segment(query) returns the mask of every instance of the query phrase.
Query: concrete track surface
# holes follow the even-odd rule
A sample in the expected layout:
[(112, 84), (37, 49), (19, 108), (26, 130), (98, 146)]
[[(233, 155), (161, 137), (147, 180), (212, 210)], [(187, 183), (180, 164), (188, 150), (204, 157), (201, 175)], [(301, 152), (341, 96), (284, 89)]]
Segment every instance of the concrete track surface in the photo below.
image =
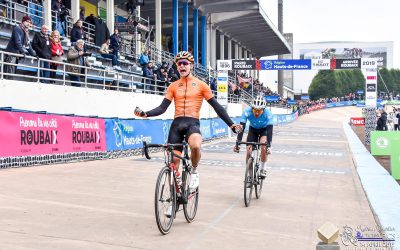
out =
[(220, 140), (203, 145), (200, 172), (200, 200), (196, 220), (190, 224), (185, 221), (183, 212), (179, 212), (170, 234), (162, 237), (156, 226), (154, 212), (154, 191), (156, 179), (163, 162), (162, 153), (153, 154), (153, 159), (149, 161), (141, 157), (133, 157), (109, 160), (14, 169), (4, 169), (0, 171), (0, 250), (17, 249), (234, 249), (315, 249), (318, 239), (316, 230), (326, 221), (331, 221), (342, 230), (345, 224), (354, 228), (360, 225), (375, 227), (376, 223), (356, 172), (341, 123), (351, 116), (361, 116), (361, 110), (352, 106), (319, 111), (303, 116), (291, 124), (274, 127), (272, 155), (269, 160), (270, 174), (264, 185), (262, 196), (259, 200), (253, 199), (250, 207), (245, 207), (243, 202), (244, 150), (239, 154), (232, 153), (235, 138)]

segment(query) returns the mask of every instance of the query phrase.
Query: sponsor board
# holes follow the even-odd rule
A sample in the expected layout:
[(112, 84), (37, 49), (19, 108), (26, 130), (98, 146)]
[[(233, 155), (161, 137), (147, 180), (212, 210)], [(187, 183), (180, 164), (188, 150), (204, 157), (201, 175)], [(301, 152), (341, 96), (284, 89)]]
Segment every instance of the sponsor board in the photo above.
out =
[(361, 59), (335, 59), (336, 64), (335, 69), (357, 69), (361, 68)]
[(217, 99), (220, 104), (224, 106), (227, 106), (228, 104), (228, 73), (219, 71), (217, 77)]
[(223, 71), (227, 71), (232, 70), (232, 60), (217, 60), (217, 70)]
[(361, 117), (351, 117), (350, 120), (351, 125), (356, 126), (365, 126), (365, 118)]
[(318, 70), (327, 70), (332, 69), (329, 67), (331, 67), (330, 63), (330, 59), (312, 59), (311, 62), (311, 69)]
[(256, 60), (232, 60), (232, 69), (235, 70), (255, 70), (256, 68)]
[(17, 112), (0, 111), (0, 122), (1, 126), (0, 135), (0, 157), (15, 156), (21, 156), (77, 152), (106, 151), (105, 128), (105, 124), (103, 119), (42, 114)]
[(311, 69), (311, 60), (307, 59), (301, 60), (291, 59), (293, 60), (260, 60), (261, 71), (262, 70), (307, 70)]

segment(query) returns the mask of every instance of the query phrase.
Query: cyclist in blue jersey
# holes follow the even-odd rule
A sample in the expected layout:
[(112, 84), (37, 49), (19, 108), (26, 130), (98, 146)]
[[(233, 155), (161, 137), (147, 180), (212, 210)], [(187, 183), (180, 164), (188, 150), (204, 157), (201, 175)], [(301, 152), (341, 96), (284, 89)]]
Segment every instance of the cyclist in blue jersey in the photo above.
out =
[[(263, 143), (268, 142), (269, 147), (272, 141), (272, 128), (273, 130), (272, 120), (273, 116), (270, 110), (266, 108), (266, 102), (263, 96), (257, 96), (253, 101), (251, 107), (244, 110), (240, 124), (243, 126), (243, 131), (239, 133), (237, 137), (237, 141), (242, 141), (243, 134), (247, 121), (249, 121), (249, 130), (247, 138), (247, 142), (258, 142)], [(267, 156), (270, 152), (267, 146), (261, 146), (261, 163), (260, 174), (263, 178), (267, 175), (266, 168), (265, 164), (267, 160)], [(246, 162), (249, 158), (251, 153), (251, 146), (247, 146)], [(235, 145), (233, 151), (239, 153), (240, 147)]]

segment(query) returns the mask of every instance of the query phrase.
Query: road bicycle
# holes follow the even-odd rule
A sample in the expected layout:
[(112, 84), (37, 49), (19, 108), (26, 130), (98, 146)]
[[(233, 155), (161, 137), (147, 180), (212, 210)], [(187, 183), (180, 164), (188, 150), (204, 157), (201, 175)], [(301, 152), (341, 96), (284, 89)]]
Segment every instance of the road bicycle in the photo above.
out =
[[(193, 169), (191, 163), (188, 151), (190, 150), (188, 144), (184, 139), (183, 143), (175, 144), (165, 143), (167, 144), (149, 144), (143, 141), (143, 153), (147, 159), (150, 159), (148, 148), (163, 148), (164, 154), (164, 166), (160, 171), (157, 179), (155, 191), (155, 215), (158, 228), (161, 233), (165, 235), (170, 232), (173, 222), (180, 207), (182, 204), (185, 218), (188, 223), (194, 221), (197, 212), (199, 195), (199, 186), (193, 189), (189, 187), (191, 173)], [(180, 158), (182, 165), (182, 171), (181, 173), (182, 185), (178, 185), (177, 178), (177, 170), (173, 162), (174, 157)], [(181, 157), (173, 152), (174, 147), (183, 147), (183, 153)]]
[(245, 176), (244, 183), (244, 201), (246, 208), (250, 205), (253, 189), (255, 189), (255, 195), (258, 200), (261, 196), (262, 188), (265, 177), (260, 176), (261, 148), (261, 146), (265, 146), (269, 147), (268, 143), (250, 142), (239, 142), (239, 141), (235, 143), (237, 147), (240, 145), (244, 144), (248, 146), (251, 145), (252, 149), (250, 156), (246, 164)]

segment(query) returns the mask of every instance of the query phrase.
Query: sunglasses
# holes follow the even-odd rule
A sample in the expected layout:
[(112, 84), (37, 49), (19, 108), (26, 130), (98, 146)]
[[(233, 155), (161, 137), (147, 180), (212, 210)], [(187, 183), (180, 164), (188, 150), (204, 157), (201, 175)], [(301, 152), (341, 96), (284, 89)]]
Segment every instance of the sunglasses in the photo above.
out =
[(185, 61), (178, 61), (177, 64), (179, 66), (184, 65), (185, 66), (189, 65), (189, 62)]

